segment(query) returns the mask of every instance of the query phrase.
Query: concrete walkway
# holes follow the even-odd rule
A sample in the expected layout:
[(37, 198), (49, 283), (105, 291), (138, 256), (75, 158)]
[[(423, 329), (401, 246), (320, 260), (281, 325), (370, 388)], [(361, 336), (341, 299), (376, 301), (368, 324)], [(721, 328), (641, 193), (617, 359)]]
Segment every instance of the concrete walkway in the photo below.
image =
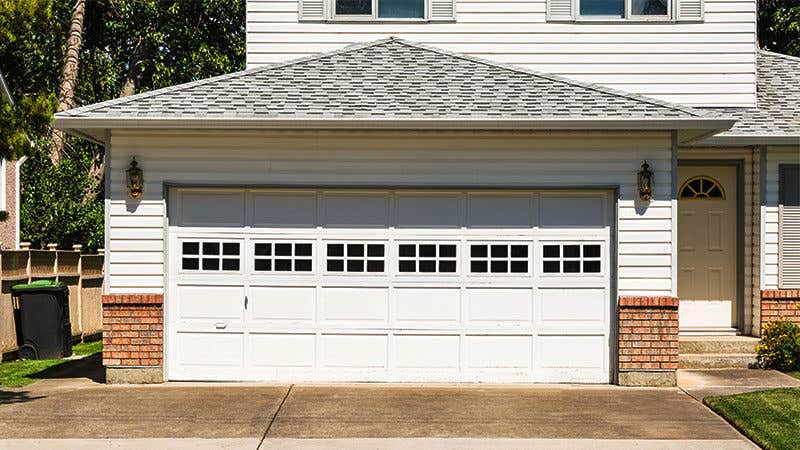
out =
[(789, 387), (800, 387), (800, 380), (777, 371), (753, 369), (707, 369), (703, 370), (678, 370), (678, 385), (687, 393), (699, 401), (706, 397), (736, 394), (771, 389)]
[(0, 388), (0, 448), (185, 448), (195, 450), (222, 448), (318, 449), (326, 448), (391, 449), (418, 446), (435, 449), (466, 448), (573, 448), (577, 447), (670, 449), (677, 448), (753, 448), (749, 441), (690, 395), (678, 388), (658, 389), (576, 385), (319, 384), (216, 383), (170, 383), (147, 386), (105, 385), (95, 376), (64, 374), (62, 378), (44, 380), (23, 388)]

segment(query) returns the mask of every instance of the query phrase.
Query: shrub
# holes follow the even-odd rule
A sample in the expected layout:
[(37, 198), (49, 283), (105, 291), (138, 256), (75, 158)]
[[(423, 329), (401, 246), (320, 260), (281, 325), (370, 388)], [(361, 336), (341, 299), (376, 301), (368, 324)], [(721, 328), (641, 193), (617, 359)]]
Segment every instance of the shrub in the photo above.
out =
[(762, 331), (762, 337), (760, 342), (756, 348), (758, 364), (763, 368), (785, 371), (800, 370), (800, 327), (789, 320), (781, 318), (766, 325)]

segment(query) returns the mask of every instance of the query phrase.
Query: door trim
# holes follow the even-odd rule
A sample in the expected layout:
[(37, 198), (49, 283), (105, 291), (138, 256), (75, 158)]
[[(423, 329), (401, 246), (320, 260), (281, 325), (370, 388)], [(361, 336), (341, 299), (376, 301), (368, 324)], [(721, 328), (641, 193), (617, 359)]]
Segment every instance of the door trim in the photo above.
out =
[[(744, 160), (740, 159), (678, 159), (678, 167), (707, 166), (713, 166), (736, 167), (736, 173), (736, 270), (736, 300), (737, 304), (736, 309), (736, 329), (738, 333), (743, 333), (744, 319), (745, 315), (744, 310), (744, 277), (744, 182)], [(680, 192), (676, 192), (676, 202), (679, 201), (678, 196)], [(676, 241), (673, 245), (678, 245)], [(677, 230), (677, 222), (675, 226)]]

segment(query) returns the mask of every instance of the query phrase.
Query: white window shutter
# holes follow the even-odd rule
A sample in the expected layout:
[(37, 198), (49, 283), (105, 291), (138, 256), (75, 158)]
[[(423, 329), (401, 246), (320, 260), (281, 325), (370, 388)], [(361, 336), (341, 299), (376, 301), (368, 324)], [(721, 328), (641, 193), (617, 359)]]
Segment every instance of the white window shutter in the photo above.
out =
[(704, 0), (677, 0), (677, 5), (676, 20), (680, 22), (701, 22), (704, 18)]
[(800, 165), (780, 165), (779, 170), (779, 276), (779, 289), (793, 289), (800, 288)]
[(299, 19), (302, 21), (321, 21), (326, 19), (325, 8), (326, 0), (300, 0), (299, 9)]
[(456, 13), (455, 10), (455, 0), (429, 0), (430, 8), (429, 21), (454, 21)]
[(548, 0), (547, 5), (547, 19), (550, 21), (571, 21), (575, 19), (576, 0)]

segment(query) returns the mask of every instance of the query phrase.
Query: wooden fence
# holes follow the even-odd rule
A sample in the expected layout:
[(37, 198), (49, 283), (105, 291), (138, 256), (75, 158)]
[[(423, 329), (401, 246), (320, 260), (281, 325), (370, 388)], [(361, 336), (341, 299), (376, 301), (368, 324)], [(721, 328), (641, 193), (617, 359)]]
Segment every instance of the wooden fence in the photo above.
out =
[(0, 250), (0, 348), (4, 360), (15, 357), (18, 346), (17, 315), (11, 293), (12, 286), (42, 279), (54, 279), (67, 285), (69, 290), (69, 302), (73, 341), (87, 340), (102, 335), (102, 315), (101, 298), (103, 286), (104, 256), (102, 250), (96, 255), (81, 254), (79, 245), (73, 251), (57, 250), (52, 245), (49, 250)]

